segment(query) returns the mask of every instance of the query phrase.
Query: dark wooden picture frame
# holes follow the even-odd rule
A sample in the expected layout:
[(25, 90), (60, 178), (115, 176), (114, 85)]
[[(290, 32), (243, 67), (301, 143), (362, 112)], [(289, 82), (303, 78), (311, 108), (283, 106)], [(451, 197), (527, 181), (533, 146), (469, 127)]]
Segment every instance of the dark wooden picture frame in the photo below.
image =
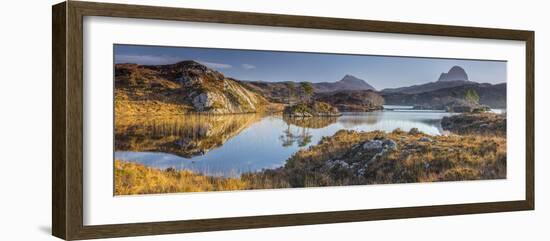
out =
[[(301, 225), (437, 216), (528, 210), (534, 210), (534, 36), (534, 31), (451, 26), (332, 18), (267, 14), (130, 5), (69, 1), (53, 5), (52, 24), (53, 31), (52, 48), (53, 111), (52, 188), (52, 231), (54, 236), (69, 240), (178, 233)], [(524, 41), (526, 45), (525, 53), (526, 63), (526, 160), (525, 200), (464, 204), (393, 208), (293, 214), (160, 222), (88, 226), (83, 224), (83, 68), (83, 16), (98, 16), (203, 22), (322, 29), (460, 37)]]

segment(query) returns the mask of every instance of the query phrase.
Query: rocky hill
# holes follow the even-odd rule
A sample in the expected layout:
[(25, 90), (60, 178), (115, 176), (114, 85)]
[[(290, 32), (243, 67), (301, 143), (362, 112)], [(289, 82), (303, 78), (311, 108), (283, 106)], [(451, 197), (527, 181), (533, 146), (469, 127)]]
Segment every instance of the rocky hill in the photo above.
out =
[(131, 115), (156, 114), (179, 114), (191, 112), (214, 114), (226, 114), (260, 112), (270, 103), (264, 97), (244, 87), (239, 81), (226, 77), (221, 73), (194, 61), (183, 61), (174, 64), (160, 65), (115, 64), (115, 110), (116, 114)]
[[(294, 85), (299, 85), (294, 82), (276, 82), (254, 81), (242, 81), (242, 84), (251, 91), (258, 93), (263, 96), (271, 102), (278, 103), (288, 103), (290, 94), (291, 96), (291, 92), (289, 89), (289, 84)], [(293, 95), (298, 95), (300, 90), (297, 89), (292, 92)]]

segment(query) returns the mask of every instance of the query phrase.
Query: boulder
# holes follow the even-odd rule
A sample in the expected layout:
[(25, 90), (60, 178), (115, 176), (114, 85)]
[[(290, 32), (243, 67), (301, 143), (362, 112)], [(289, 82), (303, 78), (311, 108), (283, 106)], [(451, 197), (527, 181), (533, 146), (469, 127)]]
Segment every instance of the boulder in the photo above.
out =
[(433, 142), (433, 140), (431, 138), (427, 137), (422, 137), (417, 140), (420, 142)]
[(213, 103), (214, 103), (212, 99), (209, 95), (208, 93), (201, 93), (193, 98), (192, 101), (193, 107), (194, 107), (196, 111), (202, 112), (207, 110), (212, 107)]
[(350, 166), (347, 162), (340, 160), (329, 160), (326, 162), (326, 166), (331, 169), (334, 168), (349, 169), (350, 167)]
[(383, 141), (383, 145), (385, 150), (392, 151), (396, 150), (397, 148), (397, 143), (394, 141), (390, 139), (387, 139)]
[(378, 152), (382, 151), (383, 147), (383, 142), (380, 140), (370, 140), (368, 141), (367, 141), (362, 144), (362, 148), (367, 151), (371, 151)]
[(379, 154), (383, 153), (387, 151), (392, 151), (397, 149), (397, 143), (394, 141), (390, 139), (383, 139), (381, 140), (370, 140), (366, 141), (361, 145), (362, 149), (368, 153), (372, 153)]
[(416, 135), (421, 133), (418, 128), (411, 128), (408, 134), (412, 135)]

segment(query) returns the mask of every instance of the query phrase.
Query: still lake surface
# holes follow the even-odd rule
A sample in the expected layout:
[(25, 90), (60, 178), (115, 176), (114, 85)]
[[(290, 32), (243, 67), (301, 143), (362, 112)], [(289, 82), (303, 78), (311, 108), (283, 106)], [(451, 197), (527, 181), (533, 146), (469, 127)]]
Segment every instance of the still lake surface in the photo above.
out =
[[(312, 118), (305, 123), (301, 121), (297, 122), (288, 120), (279, 115), (256, 117), (245, 126), (222, 129), (233, 132), (223, 137), (221, 143), (197, 152), (195, 148), (192, 154), (178, 152), (165, 148), (151, 149), (144, 151), (135, 150), (129, 151), (122, 151), (118, 147), (114, 157), (119, 160), (133, 161), (148, 166), (163, 169), (169, 168), (186, 169), (213, 176), (238, 177), (241, 173), (281, 167), (289, 157), (299, 150), (317, 144), (322, 137), (331, 136), (339, 130), (373, 131), (378, 130), (390, 132), (397, 128), (408, 131), (412, 128), (416, 128), (425, 133), (433, 135), (445, 134), (441, 127), (441, 118), (453, 114), (441, 111), (414, 110), (407, 106), (384, 106), (388, 110), (365, 113), (345, 113), (340, 117), (328, 119), (324, 118)], [(172, 142), (172, 146), (176, 144), (182, 146), (192, 142), (194, 147), (199, 146), (204, 143), (211, 143), (213, 138), (219, 139), (220, 133), (215, 131), (211, 124), (208, 128), (193, 128), (189, 131), (178, 131), (176, 135), (187, 135), (184, 137)], [(159, 132), (155, 131), (155, 137), (151, 137), (146, 143), (154, 143), (159, 137)], [(139, 140), (148, 139), (147, 135), (140, 134)], [(188, 134), (201, 131), (202, 135)], [(166, 130), (164, 126), (155, 130)], [(116, 139), (124, 137), (117, 134)]]

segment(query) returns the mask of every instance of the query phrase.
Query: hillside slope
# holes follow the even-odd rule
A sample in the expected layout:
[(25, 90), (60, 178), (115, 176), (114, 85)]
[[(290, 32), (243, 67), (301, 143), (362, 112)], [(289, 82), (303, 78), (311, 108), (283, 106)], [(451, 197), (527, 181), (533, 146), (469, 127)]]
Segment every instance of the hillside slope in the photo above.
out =
[(244, 87), (240, 82), (230, 78), (195, 61), (184, 61), (173, 64), (165, 65), (115, 64), (115, 112), (122, 115), (165, 114), (181, 114), (191, 112), (214, 114), (226, 114), (261, 112), (269, 102), (263, 97)]
[(386, 94), (392, 93), (413, 94), (417, 94), (425, 92), (435, 91), (436, 90), (449, 88), (473, 84), (477, 84), (475, 82), (460, 80), (455, 80), (453, 81), (443, 81), (431, 82), (423, 84), (396, 88), (389, 88), (381, 90), (381, 93)]
[[(290, 98), (295, 98), (298, 96), (303, 95), (303, 91), (300, 87), (298, 82), (292, 82), (288, 81), (280, 82), (252, 81), (241, 81), (249, 90), (259, 93), (270, 101), (277, 103), (288, 103), (289, 101), (289, 96), (295, 96)], [(365, 81), (350, 75), (346, 75), (341, 80), (334, 82), (329, 82), (311, 83), (316, 94), (321, 93), (331, 93), (341, 91), (375, 90), (375, 88), (370, 85)]]
[(471, 83), (453, 87), (418, 93), (388, 93), (382, 92), (381, 94), (384, 98), (385, 104), (392, 105), (408, 105), (423, 106), (427, 108), (442, 109), (454, 103), (458, 103), (463, 101), (466, 91), (473, 90), (479, 95), (479, 103), (494, 108), (506, 108), (506, 83), (496, 84), (497, 85), (485, 84), (480, 84), (471, 82)]

